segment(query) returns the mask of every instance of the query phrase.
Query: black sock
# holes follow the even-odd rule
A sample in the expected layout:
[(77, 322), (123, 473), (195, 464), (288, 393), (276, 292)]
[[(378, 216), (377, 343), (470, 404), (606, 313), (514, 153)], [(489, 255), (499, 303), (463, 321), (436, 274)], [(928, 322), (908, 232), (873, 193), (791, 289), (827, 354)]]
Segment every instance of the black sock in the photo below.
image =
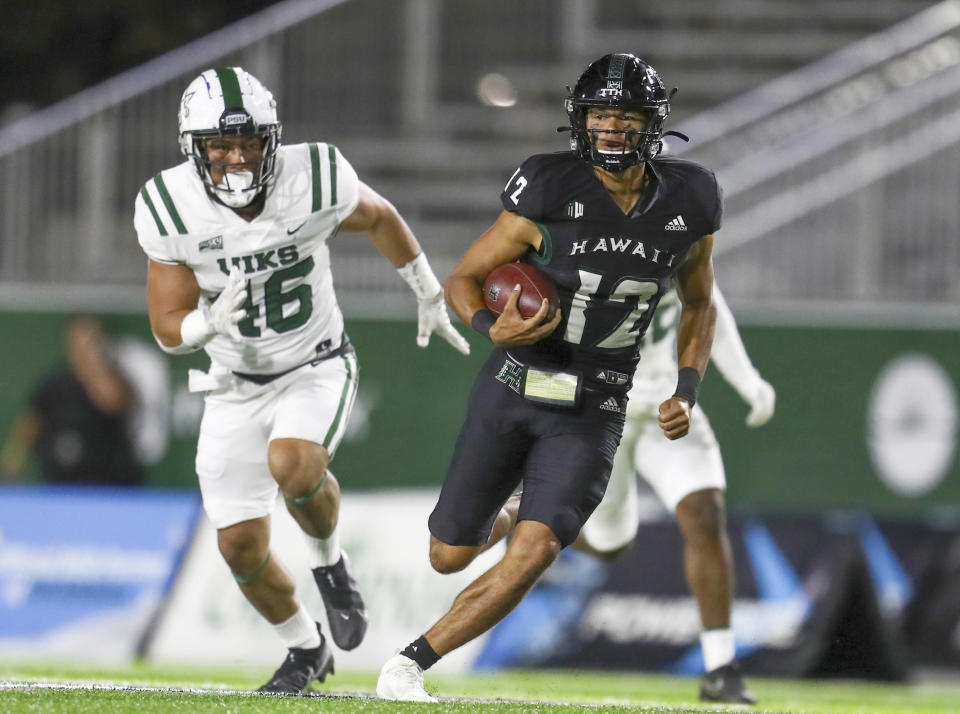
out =
[(437, 662), (440, 658), (427, 641), (423, 635), (401, 651), (401, 654), (409, 658), (418, 664), (422, 670), (427, 670)]

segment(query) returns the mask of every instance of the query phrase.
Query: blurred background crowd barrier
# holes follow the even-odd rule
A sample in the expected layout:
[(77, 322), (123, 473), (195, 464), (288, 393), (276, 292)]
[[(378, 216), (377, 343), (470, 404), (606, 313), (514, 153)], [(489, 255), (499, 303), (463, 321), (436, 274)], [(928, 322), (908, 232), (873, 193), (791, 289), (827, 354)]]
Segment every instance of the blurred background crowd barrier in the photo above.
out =
[[(201, 69), (216, 64), (240, 64), (263, 80), (278, 98), (286, 143), (322, 138), (337, 143), (368, 182), (390, 198), (413, 224), (441, 273), (446, 273), (469, 241), (493, 222), (502, 185), (527, 154), (566, 148), (554, 129), (566, 123), (561, 99), (587, 62), (609, 51), (633, 51), (659, 67), (667, 85), (679, 87), (669, 126), (689, 134), (693, 142), (668, 147), (716, 169), (727, 196), (726, 226), (718, 242), (718, 272), (728, 297), (774, 301), (930, 303), (955, 310), (960, 299), (957, 240), (960, 209), (953, 198), (960, 164), (960, 4), (911, 0), (776, 1), (743, 0), (705, 5), (695, 1), (606, 3), (589, 0), (458, 2), (438, 0), (287, 0), (2, 128), (0, 138), (3, 214), (0, 218), (0, 296), (4, 304), (49, 305), (68, 294), (111, 309), (142, 309), (143, 257), (130, 229), (134, 194), (148, 177), (177, 161), (175, 110), (184, 87)], [(391, 314), (404, 286), (363, 241), (342, 241), (337, 252), (338, 291), (355, 314)]]
[[(957, 331), (960, 317), (960, 0), (738, 0), (708, 4), (693, 0), (606, 2), (595, 0), (400, 0), (285, 0), (0, 128), (0, 321), (8, 348), (0, 353), (0, 431), (8, 431), (34, 382), (58, 360), (60, 331), (68, 311), (99, 312), (112, 331), (152, 346), (145, 313), (145, 261), (132, 228), (133, 198), (145, 180), (177, 161), (176, 112), (183, 87), (200, 71), (216, 64), (240, 64), (264, 81), (278, 99), (285, 143), (322, 139), (337, 144), (364, 180), (393, 201), (414, 228), (441, 279), (498, 213), (500, 189), (525, 156), (567, 148), (562, 98), (587, 62), (609, 51), (634, 51), (658, 68), (669, 86), (679, 86), (668, 127), (690, 135), (690, 144), (670, 140), (667, 151), (700, 161), (716, 171), (726, 195), (725, 221), (716, 243), (717, 277), (736, 315), (753, 361), (778, 391), (778, 415), (759, 432), (744, 428), (745, 407), (717, 374), (706, 378), (702, 398), (723, 450), (729, 481), (728, 502), (737, 518), (806, 519), (804, 527), (823, 536), (816, 547), (831, 553), (829, 514), (850, 512), (915, 525), (915, 538), (927, 544), (931, 521), (946, 534), (933, 551), (939, 566), (921, 577), (956, 583), (956, 513), (960, 500)], [(335, 466), (348, 492), (401, 487), (437, 488), (443, 476), (473, 376), (487, 349), (472, 334), (473, 355), (463, 359), (438, 342), (425, 352), (414, 347), (414, 300), (388, 264), (361, 238), (337, 237), (332, 246), (335, 281), (363, 369), (358, 404)], [(202, 355), (168, 360), (168, 394), (157, 400), (146, 482), (152, 489), (194, 489), (193, 456), (201, 402), (185, 390), (186, 368), (206, 365)], [(945, 638), (937, 656), (894, 655), (912, 664), (956, 666), (960, 649), (960, 623), (947, 611), (928, 628), (941, 627)], [(0, 521), (0, 578), (12, 604), (53, 591), (25, 589), (10, 550), (9, 523)], [(862, 595), (870, 557), (851, 555), (838, 578)], [(805, 592), (818, 587), (821, 577), (801, 568), (795, 576)], [(902, 630), (900, 613), (894, 640), (908, 643), (918, 630)], [(630, 563), (615, 572), (655, 572), (653, 565)], [(173, 579), (160, 586), (160, 602), (172, 592)], [(658, 551), (657, 567), (679, 561)], [(736, 538), (752, 527), (735, 520)], [(661, 533), (658, 548), (674, 548)]]

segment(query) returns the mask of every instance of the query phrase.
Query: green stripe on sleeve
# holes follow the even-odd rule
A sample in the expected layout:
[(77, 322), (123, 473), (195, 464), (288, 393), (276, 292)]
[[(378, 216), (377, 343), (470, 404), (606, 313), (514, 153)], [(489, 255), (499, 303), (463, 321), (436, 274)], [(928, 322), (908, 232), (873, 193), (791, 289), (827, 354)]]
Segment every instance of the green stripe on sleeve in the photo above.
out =
[(552, 236), (547, 226), (536, 222), (535, 224), (542, 238), (541, 246), (533, 256), (534, 261), (541, 264), (549, 264), (552, 259), (553, 253)]
[(154, 219), (161, 236), (167, 236), (168, 234), (147, 191), (146, 186), (143, 186), (140, 191), (140, 194)]
[(337, 205), (337, 178), (336, 155), (336, 147), (333, 145), (329, 145), (328, 150), (330, 170), (331, 202), (331, 207)]
[(225, 110), (241, 110), (244, 108), (242, 99), (242, 95), (236, 73), (233, 68), (223, 67), (215, 68), (222, 90)]
[(157, 174), (154, 181), (161, 199), (172, 219), (179, 234), (186, 234), (187, 230), (178, 213), (171, 197), (165, 185), (162, 174)]
[(313, 143), (309, 144), (312, 173), (313, 199), (312, 204), (312, 212), (319, 211), (322, 207), (322, 189), (320, 171), (320, 159), (318, 146)]

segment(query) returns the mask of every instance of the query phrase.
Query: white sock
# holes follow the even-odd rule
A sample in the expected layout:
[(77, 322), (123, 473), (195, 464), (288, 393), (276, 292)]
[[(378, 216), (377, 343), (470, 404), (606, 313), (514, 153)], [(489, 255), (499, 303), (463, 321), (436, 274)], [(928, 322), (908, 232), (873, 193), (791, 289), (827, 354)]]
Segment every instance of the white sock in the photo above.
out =
[(273, 626), (281, 640), (287, 648), (313, 649), (320, 645), (320, 636), (316, 624), (307, 611), (305, 607), (301, 604), (297, 612), (285, 621)]
[(339, 537), (339, 531), (337, 527), (328, 539), (323, 539), (315, 538), (305, 534), (306, 543), (307, 541), (311, 569), (323, 566), (330, 566), (335, 564), (340, 560), (341, 552)]
[(732, 662), (735, 657), (735, 644), (733, 631), (729, 628), (704, 630), (700, 636), (700, 640), (704, 659), (705, 671), (709, 672)]

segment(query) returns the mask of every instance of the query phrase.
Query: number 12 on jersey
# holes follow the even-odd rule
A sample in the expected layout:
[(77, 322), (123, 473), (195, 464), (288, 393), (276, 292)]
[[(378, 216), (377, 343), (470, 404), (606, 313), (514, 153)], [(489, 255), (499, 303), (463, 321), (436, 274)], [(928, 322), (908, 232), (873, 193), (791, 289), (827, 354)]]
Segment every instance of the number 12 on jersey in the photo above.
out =
[[(633, 297), (636, 302), (617, 325), (602, 336), (594, 346), (609, 349), (629, 347), (637, 344), (639, 340), (641, 323), (659, 290), (659, 283), (654, 280), (639, 280), (631, 278), (622, 278), (611, 290), (608, 300), (630, 305)], [(579, 269), (580, 287), (574, 295), (569, 310), (564, 340), (574, 344), (581, 344), (587, 321), (587, 310), (590, 300), (596, 298), (603, 275)]]

